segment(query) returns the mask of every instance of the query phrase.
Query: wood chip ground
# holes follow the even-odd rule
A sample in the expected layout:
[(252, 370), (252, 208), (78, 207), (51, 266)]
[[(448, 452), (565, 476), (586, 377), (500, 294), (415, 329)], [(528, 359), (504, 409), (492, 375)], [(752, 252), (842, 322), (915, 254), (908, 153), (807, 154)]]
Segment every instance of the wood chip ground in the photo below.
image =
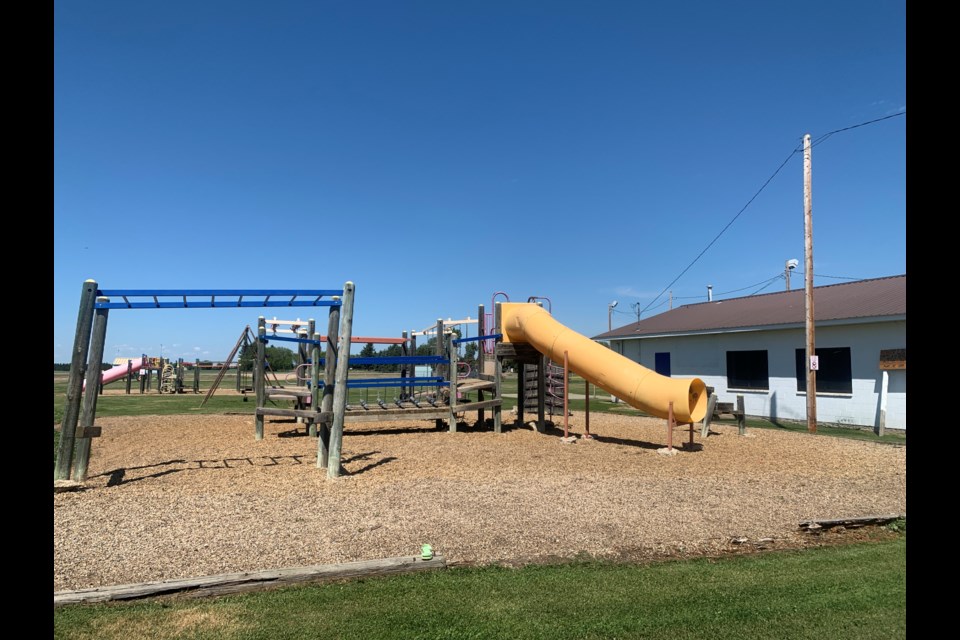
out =
[[(746, 437), (737, 436), (736, 426), (714, 425), (708, 439), (696, 434), (697, 449), (666, 457), (657, 452), (667, 444), (664, 420), (596, 414), (590, 417), (595, 440), (561, 444), (562, 431), (536, 432), (529, 424), (499, 433), (467, 426), (459, 433), (435, 430), (432, 421), (348, 425), (343, 442), (344, 477), (331, 481), (316, 466), (316, 441), (292, 421), (266, 421), (265, 439), (255, 442), (252, 416), (148, 416), (98, 419), (104, 434), (93, 442), (88, 478), (82, 490), (54, 493), (54, 591), (417, 554), (425, 542), (452, 564), (520, 563), (586, 556), (631, 560), (740, 552), (754, 541), (761, 549), (803, 546), (812, 535), (797, 529), (802, 520), (906, 512), (906, 447), (767, 429), (750, 429)], [(582, 434), (583, 414), (571, 417), (571, 431)], [(687, 439), (687, 431), (677, 429), (674, 446)]]

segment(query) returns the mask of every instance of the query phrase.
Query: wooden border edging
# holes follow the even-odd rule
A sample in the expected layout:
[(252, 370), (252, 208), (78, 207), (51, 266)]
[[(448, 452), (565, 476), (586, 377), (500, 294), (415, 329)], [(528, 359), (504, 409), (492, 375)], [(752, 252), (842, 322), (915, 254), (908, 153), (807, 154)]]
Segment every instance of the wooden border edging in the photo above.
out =
[(446, 560), (441, 556), (435, 556), (428, 561), (416, 556), (401, 557), (302, 567), (216, 575), (196, 578), (176, 579), (74, 590), (67, 590), (54, 593), (54, 607), (75, 604), (137, 599), (176, 594), (192, 597), (216, 596), (241, 592), (255, 591), (300, 583), (329, 581), (350, 578), (398, 574), (446, 568)]
[(835, 519), (815, 520), (800, 522), (799, 527), (808, 531), (839, 526), (852, 527), (856, 527), (873, 524), (886, 524), (893, 521), (901, 519), (906, 519), (906, 513), (902, 514), (877, 515), (840, 519)]

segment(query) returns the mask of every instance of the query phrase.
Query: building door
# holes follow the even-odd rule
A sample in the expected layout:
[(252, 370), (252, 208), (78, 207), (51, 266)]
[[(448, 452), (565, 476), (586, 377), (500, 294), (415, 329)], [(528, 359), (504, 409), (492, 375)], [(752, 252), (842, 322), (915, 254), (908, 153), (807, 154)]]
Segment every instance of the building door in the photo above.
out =
[(658, 374), (669, 377), (671, 374), (670, 352), (661, 352), (659, 353), (655, 353), (655, 370)]

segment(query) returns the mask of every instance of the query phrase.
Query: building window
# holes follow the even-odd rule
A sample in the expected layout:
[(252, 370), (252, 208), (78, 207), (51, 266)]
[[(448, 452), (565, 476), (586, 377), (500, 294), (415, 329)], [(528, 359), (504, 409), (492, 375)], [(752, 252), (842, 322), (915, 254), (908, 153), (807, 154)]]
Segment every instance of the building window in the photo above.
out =
[[(849, 347), (839, 348), (816, 348), (815, 353), (818, 357), (818, 369), (816, 373), (816, 393), (829, 393), (852, 394), (852, 380), (851, 351)], [(798, 392), (806, 392), (807, 374), (806, 349), (796, 349), (796, 375)]]
[(751, 351), (727, 351), (727, 388), (751, 390), (769, 390), (769, 384), (767, 350), (755, 350)]
[(671, 361), (669, 352), (657, 352), (655, 355), (655, 372), (666, 377), (671, 377)]

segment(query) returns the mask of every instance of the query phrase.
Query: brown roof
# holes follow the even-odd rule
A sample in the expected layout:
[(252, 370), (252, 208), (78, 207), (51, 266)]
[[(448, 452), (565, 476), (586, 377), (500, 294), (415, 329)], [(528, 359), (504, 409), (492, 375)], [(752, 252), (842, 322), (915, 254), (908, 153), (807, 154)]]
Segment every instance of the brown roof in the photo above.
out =
[[(801, 289), (685, 305), (640, 321), (594, 336), (597, 340), (667, 334), (798, 324), (805, 324), (805, 290)], [(816, 322), (862, 318), (906, 316), (906, 274), (893, 276), (818, 287), (814, 287), (814, 313)]]

